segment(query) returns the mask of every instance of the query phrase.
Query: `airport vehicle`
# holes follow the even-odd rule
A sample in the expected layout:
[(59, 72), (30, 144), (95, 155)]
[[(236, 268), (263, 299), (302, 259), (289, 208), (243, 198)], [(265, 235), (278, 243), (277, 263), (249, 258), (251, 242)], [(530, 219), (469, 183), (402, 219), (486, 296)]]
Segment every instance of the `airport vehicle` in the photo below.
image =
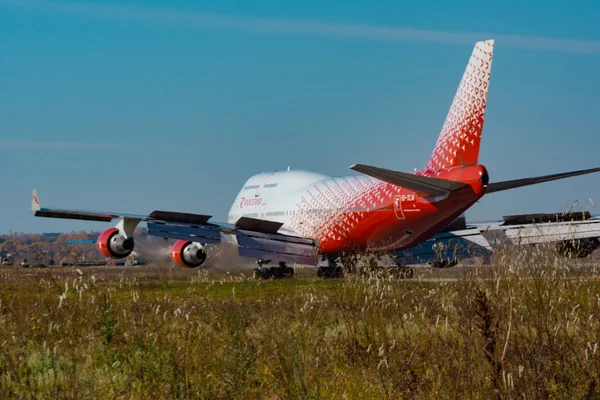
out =
[[(171, 259), (178, 265), (192, 268), (201, 266), (206, 258), (205, 245), (220, 243), (223, 234), (235, 237), (240, 255), (257, 259), (258, 266), (254, 273), (258, 277), (274, 277), (289, 276), (294, 272), (287, 263), (318, 265), (319, 276), (338, 276), (354, 255), (368, 251), (383, 255), (409, 251), (433, 240), (442, 243), (448, 238), (461, 240), (489, 249), (489, 242), (482, 236), (482, 226), (455, 225), (463, 213), (486, 194), (600, 171), (596, 168), (550, 175), (490, 183), (488, 172), (478, 159), (491, 71), (494, 41), (490, 40), (476, 43), (440, 134), (429, 160), (423, 168), (413, 173), (400, 172), (357, 163), (349, 168), (363, 175), (344, 177), (332, 177), (312, 172), (291, 170), (258, 174), (248, 179), (234, 201), (226, 223), (213, 222), (208, 215), (166, 211), (154, 211), (146, 215), (47, 208), (41, 208), (36, 191), (32, 196), (32, 208), (39, 217), (66, 218), (108, 222), (118, 220), (118, 224), (102, 233), (96, 242), (100, 252), (110, 258), (126, 258), (134, 249), (133, 232), (140, 222), (146, 223), (150, 235), (176, 240), (170, 251)], [(545, 235), (540, 241), (570, 239), (557, 233), (553, 236)], [(510, 231), (509, 225), (495, 224), (494, 229)], [(439, 260), (440, 266), (450, 266), (455, 260)], [(407, 264), (394, 256), (395, 264)], [(586, 234), (600, 236), (598, 231)], [(410, 270), (404, 270), (406, 276), (411, 276)]]

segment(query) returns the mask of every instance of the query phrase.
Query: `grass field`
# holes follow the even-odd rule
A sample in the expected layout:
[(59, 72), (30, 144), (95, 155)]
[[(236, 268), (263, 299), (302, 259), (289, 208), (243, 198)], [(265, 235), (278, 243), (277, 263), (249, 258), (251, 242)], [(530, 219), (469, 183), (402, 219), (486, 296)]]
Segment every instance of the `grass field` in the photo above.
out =
[[(562, 259), (542, 250), (530, 254), (514, 251), (496, 255), (491, 266), (463, 268), (445, 271), (422, 269), (412, 281), (399, 281), (375, 275), (366, 278), (348, 277), (343, 280), (317, 280), (313, 271), (302, 270), (291, 280), (254, 282), (238, 272), (194, 271), (164, 267), (22, 270), (0, 269), (0, 389), (2, 398), (356, 398), (600, 398), (600, 283), (593, 265)], [(444, 274), (457, 280), (439, 282), (428, 280)]]

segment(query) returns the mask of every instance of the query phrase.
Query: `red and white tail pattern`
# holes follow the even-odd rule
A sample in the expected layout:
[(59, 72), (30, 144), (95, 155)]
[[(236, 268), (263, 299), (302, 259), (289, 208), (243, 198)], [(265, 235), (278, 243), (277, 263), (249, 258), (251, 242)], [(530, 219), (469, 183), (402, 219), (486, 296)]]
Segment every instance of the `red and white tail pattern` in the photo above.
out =
[(476, 43), (469, 61), (432, 154), (424, 170), (429, 173), (451, 168), (456, 166), (477, 164), (490, 78), (494, 41), (490, 40)]

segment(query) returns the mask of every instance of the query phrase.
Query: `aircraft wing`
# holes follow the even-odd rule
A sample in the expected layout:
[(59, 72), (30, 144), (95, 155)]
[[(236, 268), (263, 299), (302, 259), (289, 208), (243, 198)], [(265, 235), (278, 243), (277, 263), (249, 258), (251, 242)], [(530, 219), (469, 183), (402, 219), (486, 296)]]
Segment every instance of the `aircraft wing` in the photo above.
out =
[(485, 222), (469, 224), (470, 226), (479, 229), (482, 234), (494, 242), (502, 241), (518, 245), (546, 243), (591, 238), (600, 238), (600, 217), (593, 216), (587, 211), (575, 212), (548, 214), (529, 214), (505, 216), (499, 221)]
[(466, 224), (464, 217), (458, 219), (442, 232), (433, 236), (419, 245), (400, 251), (396, 253), (397, 259), (402, 265), (409, 265), (427, 263), (438, 263), (446, 261), (459, 261), (465, 259), (493, 254), (493, 245), (498, 244), (528, 245), (559, 242), (592, 238), (600, 238), (600, 217), (591, 215), (588, 211), (551, 214), (529, 214), (505, 216), (501, 220)]
[(222, 223), (210, 221), (212, 216), (207, 215), (156, 210), (147, 215), (112, 212), (81, 210), (48, 208), (41, 207), (37, 191), (33, 190), (31, 207), (37, 217), (57, 218), (107, 222), (115, 220), (129, 220), (136, 224), (141, 222), (146, 223), (149, 235), (176, 240), (186, 240), (206, 244), (213, 244), (220, 243), (222, 234), (235, 236), (238, 246), (239, 255), (245, 257), (260, 258), (267, 260), (289, 262), (307, 265), (317, 265), (316, 241), (284, 234), (277, 232), (283, 224), (276, 222), (244, 217), (240, 218), (235, 224)]

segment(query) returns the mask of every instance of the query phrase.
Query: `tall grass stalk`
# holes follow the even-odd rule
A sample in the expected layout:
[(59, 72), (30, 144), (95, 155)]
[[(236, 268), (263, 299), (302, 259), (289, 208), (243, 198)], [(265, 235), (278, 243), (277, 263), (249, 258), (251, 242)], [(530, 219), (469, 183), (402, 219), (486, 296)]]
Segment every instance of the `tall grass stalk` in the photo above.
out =
[(494, 256), (491, 265), (456, 269), (454, 282), (424, 280), (438, 272), (424, 273), (409, 282), (378, 274), (348, 277), (342, 281), (306, 279), (254, 282), (237, 273), (216, 276), (211, 272), (186, 272), (156, 267), (114, 273), (114, 269), (24, 271), (4, 270), (0, 272), (0, 390), (5, 398), (474, 398), (599, 398), (600, 285), (593, 265), (583, 261), (562, 259), (544, 248), (529, 250), (506, 248)]

